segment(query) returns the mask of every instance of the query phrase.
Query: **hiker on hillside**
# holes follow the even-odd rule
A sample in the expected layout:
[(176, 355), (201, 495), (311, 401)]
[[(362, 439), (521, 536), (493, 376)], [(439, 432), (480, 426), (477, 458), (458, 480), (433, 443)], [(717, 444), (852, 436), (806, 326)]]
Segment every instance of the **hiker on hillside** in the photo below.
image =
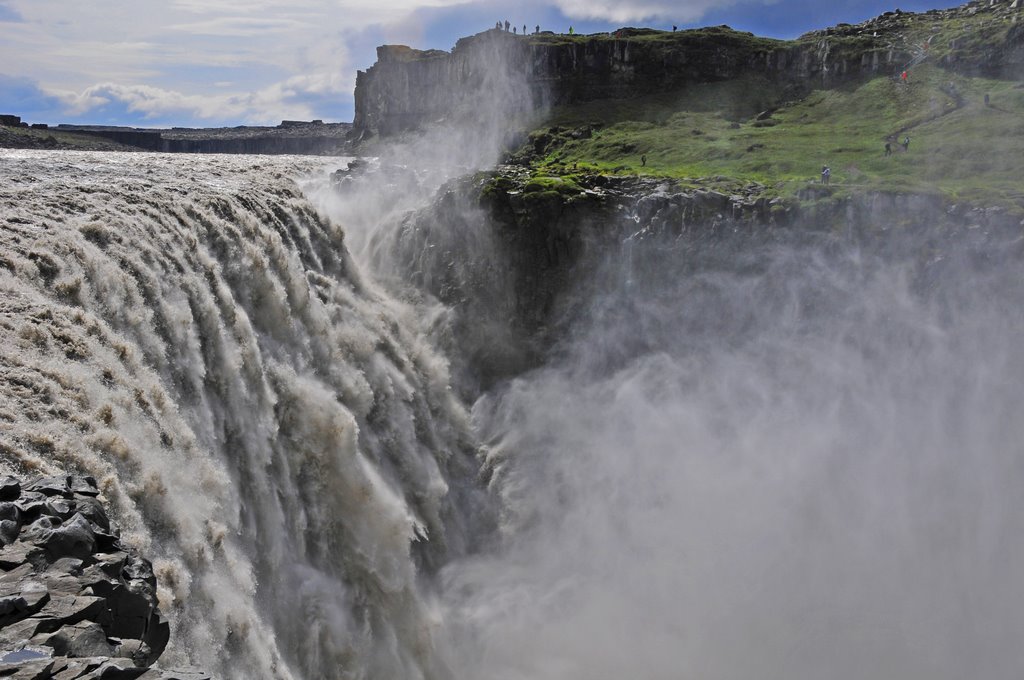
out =
[(905, 84), (907, 84), (908, 80), (908, 73), (905, 69), (901, 74), (901, 81)]
[(538, 25), (536, 25), (535, 30), (535, 34), (539, 34), (540, 32), (540, 26)]
[(641, 161), (642, 167), (645, 167), (646, 166), (646, 162), (647, 160), (646, 155), (642, 155), (641, 157)]
[(828, 165), (824, 165), (821, 174), (821, 183), (824, 185), (829, 185), (830, 181), (830, 169)]
[(891, 141), (886, 141), (885, 146), (885, 154), (883, 154), (887, 157), (892, 155)]
[(902, 146), (905, 152), (908, 151), (910, 140), (909, 136), (905, 136), (905, 137), (902, 143)]
[(514, 34), (518, 34), (518, 28), (519, 27), (515, 26), (511, 29)]
[(986, 107), (990, 107), (990, 96), (987, 92), (984, 96), (984, 103)]
[(505, 19), (504, 24), (504, 31), (509, 32), (511, 26), (509, 21)]

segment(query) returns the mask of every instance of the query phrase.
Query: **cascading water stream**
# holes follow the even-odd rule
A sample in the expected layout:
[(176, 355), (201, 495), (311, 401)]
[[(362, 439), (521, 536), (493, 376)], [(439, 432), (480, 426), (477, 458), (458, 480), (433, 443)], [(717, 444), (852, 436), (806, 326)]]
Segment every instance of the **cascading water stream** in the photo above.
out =
[(224, 678), (443, 678), (449, 675), (432, 651), (437, 617), (418, 580), (463, 549), (475, 523), (488, 521), (461, 480), (474, 478), (474, 447), (464, 412), (447, 390), (446, 363), (419, 339), (418, 318), (362, 280), (346, 253), (341, 229), (317, 216), (290, 178), (323, 169), (321, 162), (271, 158), (4, 152), (0, 193), (3, 249), (0, 253), (0, 452), (5, 469), (21, 473), (82, 472), (96, 476), (129, 542), (155, 559), (162, 607), (175, 629), (166, 662), (201, 664)]

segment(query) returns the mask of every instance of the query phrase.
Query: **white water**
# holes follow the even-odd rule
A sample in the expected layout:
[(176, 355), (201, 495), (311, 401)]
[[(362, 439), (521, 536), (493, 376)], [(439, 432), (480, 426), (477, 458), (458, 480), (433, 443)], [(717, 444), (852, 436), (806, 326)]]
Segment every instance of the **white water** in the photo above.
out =
[(162, 663), (197, 663), (225, 678), (447, 678), (432, 651), (436, 616), (419, 589), (417, 572), (462, 551), (463, 526), (476, 523), (469, 501), (447, 479), (472, 477), (474, 451), (464, 411), (448, 394), (445, 362), (418, 339), (417, 318), (363, 281), (347, 255), (341, 229), (316, 215), (291, 179), (339, 162), (275, 158), (4, 151), (0, 157), (0, 374), (0, 455), (5, 468), (23, 474), (77, 471), (95, 475), (129, 541), (154, 560), (161, 586), (160, 604), (173, 623), (173, 642)]

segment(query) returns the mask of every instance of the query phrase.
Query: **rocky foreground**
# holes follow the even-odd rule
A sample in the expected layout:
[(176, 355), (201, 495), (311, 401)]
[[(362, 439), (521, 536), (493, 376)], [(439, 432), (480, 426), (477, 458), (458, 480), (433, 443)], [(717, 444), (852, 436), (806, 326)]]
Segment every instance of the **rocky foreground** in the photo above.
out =
[(25, 484), (10, 476), (0, 480), (0, 597), (0, 677), (33, 680), (52, 678), (63, 680), (82, 679), (209, 680), (209, 675), (196, 670), (151, 670), (168, 643), (171, 628), (158, 609), (156, 592), (157, 584), (151, 563), (121, 543), (118, 528), (110, 521), (100, 500), (95, 480), (90, 477), (61, 476), (37, 479)]

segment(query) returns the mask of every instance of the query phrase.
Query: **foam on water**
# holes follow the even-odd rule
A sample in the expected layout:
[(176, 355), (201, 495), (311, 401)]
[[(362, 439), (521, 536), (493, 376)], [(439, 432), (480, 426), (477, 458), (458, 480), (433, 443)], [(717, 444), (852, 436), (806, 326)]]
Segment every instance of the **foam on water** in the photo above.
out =
[(474, 450), (465, 414), (447, 390), (446, 363), (419, 339), (418, 318), (364, 281), (347, 256), (342, 229), (316, 215), (291, 178), (339, 165), (338, 161), (287, 158), (4, 151), (0, 164), (0, 453), (4, 467), (20, 474), (77, 471), (95, 475), (130, 543), (155, 560), (162, 608), (172, 618), (173, 639), (165, 661), (198, 663), (226, 678), (446, 678), (432, 651), (435, 620), (418, 576), (460, 551), (475, 513), (455, 507), (470, 500), (448, 484), (451, 477), (472, 477)]

